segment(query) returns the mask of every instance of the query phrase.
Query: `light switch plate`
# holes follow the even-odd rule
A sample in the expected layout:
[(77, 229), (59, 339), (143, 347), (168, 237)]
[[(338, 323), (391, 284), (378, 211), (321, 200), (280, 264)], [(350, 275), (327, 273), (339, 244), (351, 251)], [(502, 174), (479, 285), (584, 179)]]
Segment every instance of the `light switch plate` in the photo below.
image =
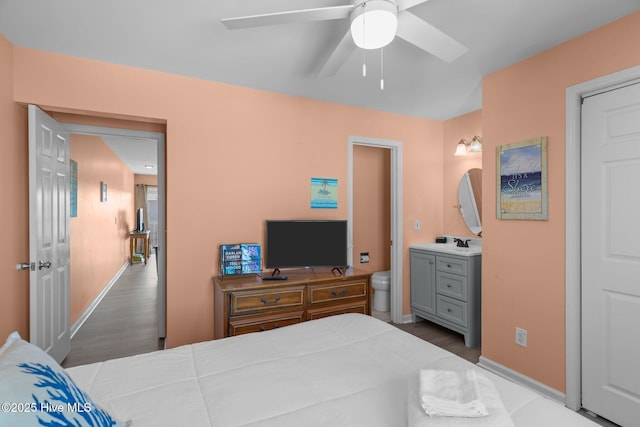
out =
[(524, 347), (528, 346), (527, 345), (527, 331), (524, 329), (517, 327), (516, 326), (515, 339), (515, 343)]

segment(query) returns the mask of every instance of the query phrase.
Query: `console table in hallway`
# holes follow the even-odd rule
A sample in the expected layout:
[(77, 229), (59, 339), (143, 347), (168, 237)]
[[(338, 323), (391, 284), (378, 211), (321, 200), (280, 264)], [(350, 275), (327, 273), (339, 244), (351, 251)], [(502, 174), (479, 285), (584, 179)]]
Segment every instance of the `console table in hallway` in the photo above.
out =
[(132, 231), (129, 233), (130, 245), (130, 265), (133, 265), (134, 248), (137, 248), (137, 243), (138, 239), (142, 239), (143, 245), (143, 252), (144, 262), (146, 265), (150, 252), (150, 247), (149, 238), (150, 230), (145, 231)]

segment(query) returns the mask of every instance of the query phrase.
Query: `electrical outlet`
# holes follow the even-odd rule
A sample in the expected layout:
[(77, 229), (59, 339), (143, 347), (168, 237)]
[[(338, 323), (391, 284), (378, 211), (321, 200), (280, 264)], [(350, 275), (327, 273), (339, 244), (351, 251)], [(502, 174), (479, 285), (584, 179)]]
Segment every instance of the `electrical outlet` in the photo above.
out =
[(516, 326), (515, 333), (515, 343), (521, 346), (526, 347), (527, 345), (527, 331), (524, 329), (517, 327)]
[(414, 222), (414, 229), (417, 231), (421, 230), (421, 221), (418, 219), (417, 218)]
[(369, 261), (369, 253), (367, 252), (363, 252), (361, 253), (360, 254), (360, 263), (368, 263)]

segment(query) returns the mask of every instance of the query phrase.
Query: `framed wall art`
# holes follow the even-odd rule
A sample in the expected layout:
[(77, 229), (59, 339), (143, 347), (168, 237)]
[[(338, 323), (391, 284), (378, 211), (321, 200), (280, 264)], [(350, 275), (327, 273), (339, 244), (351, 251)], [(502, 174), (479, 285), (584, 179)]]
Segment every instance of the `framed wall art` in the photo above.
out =
[(338, 202), (337, 191), (338, 189), (338, 180), (334, 178), (311, 178), (311, 208), (338, 208)]
[(70, 159), (70, 218), (74, 218), (77, 217), (78, 195), (78, 166), (76, 161)]
[(539, 137), (524, 141), (505, 145), (497, 147), (497, 219), (505, 219), (548, 220), (547, 156), (547, 137)]

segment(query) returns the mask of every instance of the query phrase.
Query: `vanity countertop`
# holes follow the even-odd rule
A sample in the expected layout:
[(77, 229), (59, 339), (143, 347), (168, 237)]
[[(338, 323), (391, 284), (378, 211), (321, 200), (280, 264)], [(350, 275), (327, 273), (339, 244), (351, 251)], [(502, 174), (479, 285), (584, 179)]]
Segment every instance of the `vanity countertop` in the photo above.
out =
[(458, 247), (452, 243), (424, 243), (422, 244), (414, 244), (409, 246), (410, 249), (416, 249), (434, 251), (447, 254), (463, 256), (471, 256), (480, 255), (482, 252), (482, 245), (471, 245), (468, 247)]

